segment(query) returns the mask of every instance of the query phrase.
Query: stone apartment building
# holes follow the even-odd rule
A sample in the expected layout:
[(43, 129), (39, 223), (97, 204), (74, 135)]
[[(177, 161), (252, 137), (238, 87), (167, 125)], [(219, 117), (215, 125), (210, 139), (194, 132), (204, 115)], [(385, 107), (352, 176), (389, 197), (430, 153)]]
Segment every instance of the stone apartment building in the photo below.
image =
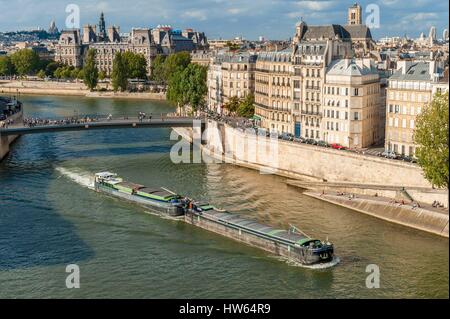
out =
[(292, 85), (291, 78), (293, 70), (292, 63), (292, 55), (290, 50), (278, 52), (268, 52), (260, 53), (256, 62), (255, 79), (255, 114), (261, 118), (261, 126), (273, 130), (292, 133), (291, 117), (292, 89)]
[(432, 61), (428, 62), (422, 61), (406, 61), (405, 60), (397, 62), (397, 70), (389, 79), (388, 83), (386, 107), (386, 132), (385, 149), (400, 154), (414, 157), (416, 148), (413, 137), (416, 118), (431, 101), (434, 88), (439, 88), (444, 90), (448, 89), (448, 82), (445, 84), (442, 77), (442, 71), (437, 67), (436, 62)]
[(326, 82), (324, 88), (324, 98), (322, 132), (322, 139), (329, 143), (337, 143), (350, 148), (363, 148), (380, 142), (383, 136), (382, 132), (379, 131), (379, 110), (384, 109), (384, 105), (380, 105), (380, 86), (379, 75), (373, 61), (369, 59), (343, 59), (333, 61), (327, 70), (326, 75)]
[(241, 54), (226, 54), (221, 57), (222, 62), (221, 65), (223, 94), (223, 103), (226, 104), (230, 98), (235, 96), (239, 98), (243, 98), (254, 92), (255, 82), (255, 69), (257, 56), (247, 53)]

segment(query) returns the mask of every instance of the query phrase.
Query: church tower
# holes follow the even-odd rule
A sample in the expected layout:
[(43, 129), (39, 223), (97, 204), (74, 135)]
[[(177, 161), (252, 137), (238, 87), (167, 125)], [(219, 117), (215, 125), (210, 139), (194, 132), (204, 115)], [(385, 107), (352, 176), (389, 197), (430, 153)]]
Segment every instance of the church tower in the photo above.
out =
[(100, 16), (99, 25), (99, 31), (98, 38), (99, 36), (99, 41), (107, 41), (106, 25), (104, 17), (104, 13), (102, 12)]
[(362, 16), (361, 7), (359, 4), (355, 3), (348, 9), (348, 25), (361, 25), (362, 23)]

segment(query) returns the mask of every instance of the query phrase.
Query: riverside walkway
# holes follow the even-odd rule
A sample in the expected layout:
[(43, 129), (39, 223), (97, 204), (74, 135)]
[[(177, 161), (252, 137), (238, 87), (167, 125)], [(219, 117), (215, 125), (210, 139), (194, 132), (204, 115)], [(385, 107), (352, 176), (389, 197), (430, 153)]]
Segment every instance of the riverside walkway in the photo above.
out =
[(115, 129), (138, 128), (179, 127), (193, 127), (195, 121), (199, 121), (203, 132), (205, 121), (203, 118), (177, 116), (172, 114), (159, 114), (155, 116), (137, 117), (130, 117), (126, 116), (118, 117), (107, 116), (103, 117), (92, 117), (86, 116), (82, 117), (59, 119), (54, 118), (50, 119), (25, 119), (21, 122), (14, 123), (5, 127), (0, 127), (0, 136), (20, 135), (57, 132), (74, 131), (82, 131), (100, 129)]

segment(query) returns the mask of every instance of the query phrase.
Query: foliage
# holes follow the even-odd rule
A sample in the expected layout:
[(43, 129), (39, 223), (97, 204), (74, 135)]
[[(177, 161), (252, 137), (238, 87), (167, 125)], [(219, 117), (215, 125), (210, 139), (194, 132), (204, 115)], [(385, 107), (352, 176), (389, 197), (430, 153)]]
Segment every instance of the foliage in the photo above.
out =
[(240, 101), (239, 106), (237, 110), (237, 113), (239, 116), (249, 118), (253, 116), (255, 111), (254, 102), (254, 94), (250, 94)]
[(54, 76), (55, 72), (58, 68), (62, 66), (60, 63), (56, 62), (51, 62), (47, 64), (44, 70), (45, 70), (46, 76)]
[(12, 62), (10, 57), (8, 56), (0, 56), (0, 76), (7, 76), (14, 75), (15, 73), (14, 65)]
[(37, 75), (40, 79), (44, 79), (46, 76), (46, 74), (44, 70), (40, 70), (37, 74)]
[(434, 186), (441, 188), (446, 187), (448, 190), (449, 176), (449, 150), (448, 146), (449, 128), (449, 109), (448, 92), (444, 94), (436, 94), (433, 99), (430, 105), (425, 108), (421, 114), (416, 117), (416, 125), (414, 133), (414, 141), (418, 146), (416, 152), (419, 164), (422, 168), (426, 179)]
[(146, 79), (147, 77), (147, 61), (144, 56), (145, 55), (139, 54), (138, 54), (132, 52), (128, 51), (123, 54), (123, 58), (124, 58), (126, 62), (127, 76), (129, 78)]
[(11, 55), (11, 60), (14, 65), (17, 74), (21, 76), (34, 74), (38, 70), (40, 61), (38, 54), (34, 51), (30, 49), (23, 49), (18, 51)]
[(125, 58), (123, 53), (119, 52), (115, 54), (115, 57), (113, 63), (113, 68), (111, 76), (112, 83), (113, 89), (115, 92), (119, 90), (121, 91), (125, 91), (127, 89), (128, 85), (128, 70), (126, 58)]
[(83, 71), (84, 69), (84, 82), (85, 84), (91, 91), (95, 89), (97, 85), (98, 81), (98, 69), (96, 66), (95, 61), (96, 51), (93, 49), (89, 49), (87, 56), (85, 65)]
[(237, 96), (233, 96), (229, 98), (228, 102), (223, 105), (224, 108), (227, 109), (230, 114), (235, 114), (237, 111), (239, 107), (241, 102), (239, 98)]
[(99, 80), (104, 80), (106, 78), (106, 74), (103, 70), (99, 72), (99, 77), (98, 75)]
[(236, 51), (240, 49), (240, 46), (238, 44), (234, 43), (230, 42), (232, 41), (227, 41), (226, 45), (225, 46), (229, 48), (230, 51)]
[(153, 59), (151, 67), (151, 80), (156, 82), (158, 84), (162, 84), (166, 83), (165, 70), (164, 71), (165, 65), (165, 63), (164, 63), (166, 59), (164, 55), (158, 55)]
[(206, 83), (207, 71), (206, 67), (191, 63), (183, 70), (179, 70), (170, 76), (167, 93), (168, 100), (182, 107), (188, 104), (191, 106), (194, 111), (199, 109), (205, 102), (205, 97), (207, 93), (207, 87)]

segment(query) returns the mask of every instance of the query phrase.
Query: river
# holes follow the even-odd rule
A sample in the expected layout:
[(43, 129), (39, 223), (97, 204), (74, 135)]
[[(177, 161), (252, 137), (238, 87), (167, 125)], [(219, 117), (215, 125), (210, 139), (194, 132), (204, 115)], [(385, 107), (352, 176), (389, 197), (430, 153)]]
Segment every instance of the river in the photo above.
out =
[[(297, 190), (285, 185), (284, 178), (226, 164), (172, 164), (169, 153), (174, 141), (169, 141), (170, 129), (156, 129), (122, 130), (52, 133), (22, 136), (12, 147), (10, 155), (0, 163), (0, 298), (291, 298), (449, 298), (449, 243), (447, 239), (393, 224), (304, 196)], [(104, 170), (115, 171), (128, 180), (150, 186), (162, 186), (274, 226), (286, 228), (293, 224), (311, 236), (332, 241), (341, 263), (329, 269), (311, 269), (294, 266), (264, 252), (180, 222), (162, 219), (146, 213), (145, 209), (98, 194), (88, 188), (93, 173)], [(175, 110), (165, 102), (101, 99), (70, 97), (22, 96), (26, 116), (57, 117), (90, 114), (136, 115), (139, 111), (150, 113), (171, 112)], [(67, 264), (76, 264), (80, 267), (81, 288), (66, 289)], [(366, 288), (366, 266), (376, 264), (380, 270), (380, 289)]]

